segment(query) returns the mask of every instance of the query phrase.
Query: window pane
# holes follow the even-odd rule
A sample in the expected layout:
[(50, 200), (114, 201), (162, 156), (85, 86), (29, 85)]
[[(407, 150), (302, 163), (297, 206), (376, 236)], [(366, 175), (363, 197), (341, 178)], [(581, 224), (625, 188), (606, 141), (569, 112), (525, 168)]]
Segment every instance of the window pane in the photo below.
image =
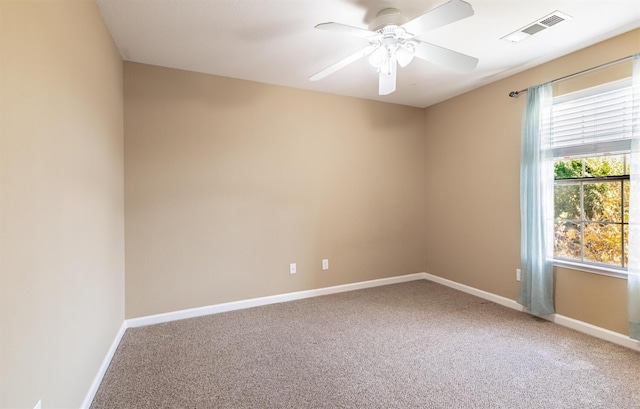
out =
[(613, 182), (590, 183), (584, 183), (583, 187), (584, 201), (585, 220), (598, 221), (621, 222), (622, 212), (621, 181), (611, 181)]
[(586, 177), (617, 176), (625, 174), (625, 155), (614, 155), (612, 156), (603, 156), (584, 158), (585, 175)]
[(585, 261), (589, 261), (614, 265), (619, 267), (622, 266), (622, 232), (621, 225), (616, 224), (586, 223), (584, 229), (584, 257)]
[(579, 220), (581, 219), (580, 198), (580, 182), (556, 182), (554, 188), (554, 217), (564, 219)]
[(554, 255), (557, 257), (581, 260), (581, 237), (580, 226), (578, 223), (558, 221), (555, 224), (555, 232)]
[(577, 178), (582, 177), (582, 159), (576, 158), (571, 159), (559, 159), (554, 162), (554, 179)]

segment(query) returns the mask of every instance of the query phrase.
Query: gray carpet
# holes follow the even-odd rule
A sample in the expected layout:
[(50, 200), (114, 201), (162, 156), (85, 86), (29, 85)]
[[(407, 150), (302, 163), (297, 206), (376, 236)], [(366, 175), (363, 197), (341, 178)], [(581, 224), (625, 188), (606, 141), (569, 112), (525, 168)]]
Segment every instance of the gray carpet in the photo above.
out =
[(255, 308), (127, 330), (92, 404), (91, 409), (112, 408), (570, 408), (640, 408), (640, 353), (600, 340), (431, 282), (422, 280)]

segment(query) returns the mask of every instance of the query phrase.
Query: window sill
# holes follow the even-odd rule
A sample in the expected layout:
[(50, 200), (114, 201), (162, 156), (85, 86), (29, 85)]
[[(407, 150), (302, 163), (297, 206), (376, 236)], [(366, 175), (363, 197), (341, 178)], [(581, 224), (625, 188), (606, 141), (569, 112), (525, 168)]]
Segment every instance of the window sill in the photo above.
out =
[(591, 273), (609, 276), (614, 278), (627, 279), (628, 274), (626, 271), (594, 265), (588, 264), (577, 263), (569, 261), (563, 260), (554, 259), (553, 262), (554, 267), (559, 267), (574, 270)]

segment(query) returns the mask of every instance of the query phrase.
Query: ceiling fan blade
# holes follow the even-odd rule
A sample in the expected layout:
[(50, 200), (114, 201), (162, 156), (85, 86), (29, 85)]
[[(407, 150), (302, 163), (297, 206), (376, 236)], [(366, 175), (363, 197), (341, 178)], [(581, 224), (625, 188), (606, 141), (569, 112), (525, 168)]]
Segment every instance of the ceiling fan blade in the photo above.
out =
[(436, 8), (433, 9), (418, 17), (402, 25), (401, 27), (415, 36), (419, 36), (428, 31), (457, 21), (473, 15), (474, 11), (471, 5), (461, 0), (451, 0)]
[(326, 31), (337, 32), (356, 36), (364, 38), (369, 38), (378, 34), (372, 31), (339, 23), (331, 22), (322, 23), (315, 26), (316, 29), (321, 29)]
[(310, 81), (317, 81), (335, 72), (351, 63), (372, 53), (377, 47), (371, 45), (363, 49), (332, 65), (309, 77)]
[(452, 70), (462, 72), (469, 72), (476, 68), (479, 59), (452, 50), (421, 41), (419, 41), (415, 48), (414, 56), (437, 64)]
[(380, 71), (379, 78), (379, 95), (387, 95), (393, 93), (396, 89), (397, 67), (395, 58), (392, 58), (390, 68), (390, 72), (387, 74)]

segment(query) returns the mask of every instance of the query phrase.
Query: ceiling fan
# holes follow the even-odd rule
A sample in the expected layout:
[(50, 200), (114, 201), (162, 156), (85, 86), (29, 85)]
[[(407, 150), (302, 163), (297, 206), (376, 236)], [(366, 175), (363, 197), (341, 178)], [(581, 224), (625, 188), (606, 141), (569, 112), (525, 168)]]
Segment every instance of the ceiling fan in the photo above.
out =
[(455, 51), (422, 41), (417, 38), (425, 32), (454, 22), (473, 15), (474, 11), (470, 4), (461, 0), (451, 0), (410, 21), (394, 8), (387, 8), (380, 11), (367, 29), (360, 28), (333, 22), (321, 23), (314, 27), (318, 29), (348, 34), (368, 39), (370, 45), (340, 61), (324, 69), (310, 77), (310, 81), (317, 81), (368, 55), (370, 64), (377, 69), (379, 76), (379, 95), (388, 95), (396, 90), (396, 82), (397, 66), (406, 67), (416, 57), (435, 63), (450, 69), (462, 72), (472, 71), (477, 65), (478, 59)]

